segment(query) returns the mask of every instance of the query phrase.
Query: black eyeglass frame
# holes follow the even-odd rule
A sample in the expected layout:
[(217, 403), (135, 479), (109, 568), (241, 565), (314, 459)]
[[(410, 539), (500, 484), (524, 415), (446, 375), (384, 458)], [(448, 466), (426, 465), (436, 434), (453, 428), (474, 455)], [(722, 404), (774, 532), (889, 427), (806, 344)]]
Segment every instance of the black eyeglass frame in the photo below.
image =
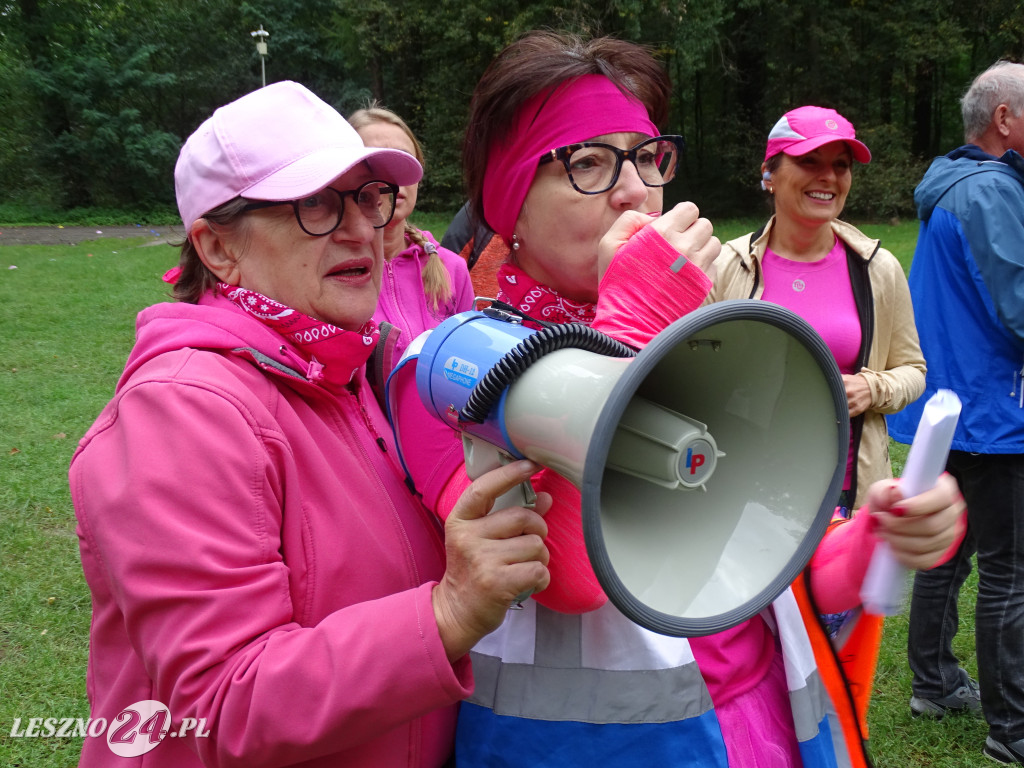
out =
[[(603, 142), (581, 142), (553, 149), (541, 156), (538, 165), (561, 161), (571, 184), (576, 191), (585, 195), (594, 195), (606, 192), (614, 187), (618, 180), (624, 160), (629, 160), (637, 168), (637, 153), (643, 147), (653, 142), (664, 141), (674, 144), (679, 156), (685, 151), (685, 141), (681, 135), (661, 135), (643, 141), (626, 150)], [(572, 174), (569, 160), (573, 152), (587, 147), (597, 147), (611, 150), (616, 158), (616, 166), (610, 182), (606, 187), (598, 190), (584, 190), (577, 186)], [(650, 182), (640, 177), (646, 187), (662, 187), (674, 179), (678, 162), (678, 158), (673, 167), (671, 176), (659, 184)]]
[(296, 220), (303, 232), (313, 237), (323, 237), (329, 235), (337, 230), (344, 218), (345, 206), (345, 198), (351, 196), (354, 201), (358, 199), (359, 194), (368, 186), (375, 185), (387, 188), (391, 194), (392, 204), (389, 216), (380, 224), (372, 224), (373, 228), (380, 229), (386, 226), (392, 220), (397, 203), (397, 198), (399, 191), (398, 185), (381, 180), (369, 180), (355, 189), (347, 190), (338, 190), (333, 187), (327, 187), (315, 194), (323, 194), (329, 189), (338, 195), (340, 203), (337, 220), (328, 231), (321, 233), (310, 232), (303, 223), (299, 210), (299, 204), (313, 195), (298, 199), (281, 201), (256, 201), (248, 203), (242, 208), (243, 212), (262, 209), (284, 205), (291, 205)]

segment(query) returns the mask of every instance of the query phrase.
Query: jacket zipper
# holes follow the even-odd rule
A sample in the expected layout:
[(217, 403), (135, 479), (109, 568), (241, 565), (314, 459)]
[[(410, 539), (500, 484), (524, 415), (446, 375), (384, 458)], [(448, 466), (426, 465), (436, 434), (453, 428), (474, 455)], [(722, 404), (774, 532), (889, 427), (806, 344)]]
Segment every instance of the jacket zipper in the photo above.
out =
[(308, 363), (300, 356), (284, 345), (279, 346), (279, 353), (290, 360), (293, 364), (297, 365), (300, 371), (304, 369), (306, 379), (312, 383), (319, 383), (324, 377), (323, 370), (323, 366), (313, 355)]
[[(399, 300), (398, 289), (395, 278), (394, 259), (389, 260), (385, 260), (385, 265), (388, 272), (388, 280), (389, 292), (392, 299), (392, 303), (400, 319), (400, 323), (392, 323), (400, 328), (406, 328), (410, 327), (409, 321), (405, 314), (404, 308)], [(395, 259), (399, 258), (396, 255)]]
[(1022, 366), (1020, 370), (1014, 372), (1010, 397), (1018, 397), (1018, 408), (1024, 409), (1024, 361), (1022, 361)]
[[(299, 371), (294, 371), (278, 364), (272, 364), (273, 361), (251, 349), (242, 348), (236, 352), (243, 351), (249, 354), (260, 368), (280, 374), (288, 375), (311, 384), (325, 395), (336, 397), (339, 395), (331, 395), (318, 384), (324, 377), (322, 364), (313, 357), (308, 363), (285, 346), (281, 344), (279, 352), (301, 368), (306, 368), (305, 376)], [(346, 387), (341, 387), (341, 396), (350, 396), (354, 398), (358, 406), (364, 422), (382, 453), (388, 453), (386, 442), (376, 429), (371, 421), (360, 396), (361, 389), (354, 391)]]
[(351, 392), (358, 406), (364, 422), (367, 428), (374, 437), (375, 441), (382, 452), (383, 453), (388, 453), (386, 442), (382, 436), (378, 433), (373, 424), (364, 405), (362, 397), (362, 386)]

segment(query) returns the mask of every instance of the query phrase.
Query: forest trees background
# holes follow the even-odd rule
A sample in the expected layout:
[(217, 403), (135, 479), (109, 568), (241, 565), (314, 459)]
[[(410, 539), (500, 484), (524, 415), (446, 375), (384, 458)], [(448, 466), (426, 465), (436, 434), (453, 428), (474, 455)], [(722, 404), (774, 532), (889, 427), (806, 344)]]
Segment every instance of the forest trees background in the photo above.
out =
[(767, 131), (784, 111), (804, 103), (834, 107), (852, 120), (876, 159), (858, 171), (846, 213), (852, 218), (878, 219), (913, 215), (912, 190), (930, 159), (963, 143), (958, 100), (973, 77), (1000, 57), (1020, 61), (1024, 53), (1024, 7), (1016, 0), (615, 0), (599, 4), (572, 0), (524, 2), (513, 0), (191, 0), (0, 0), (0, 204), (49, 210), (102, 207), (143, 212), (173, 205), (172, 167), (182, 140), (216, 107), (260, 86), (260, 60), (250, 33), (262, 24), (270, 34), (266, 81), (290, 79), (304, 83), (346, 115), (374, 97), (406, 118), (425, 146), (428, 166), (419, 207), (453, 212), (463, 200), (459, 156), (468, 101), (475, 82), (496, 51), (523, 32), (538, 27), (617, 36), (649, 45), (668, 68), (674, 87), (673, 112), (666, 132), (684, 134), (688, 147), (681, 179), (669, 188), (673, 199), (692, 199), (710, 216), (761, 216), (765, 210), (757, 182)]

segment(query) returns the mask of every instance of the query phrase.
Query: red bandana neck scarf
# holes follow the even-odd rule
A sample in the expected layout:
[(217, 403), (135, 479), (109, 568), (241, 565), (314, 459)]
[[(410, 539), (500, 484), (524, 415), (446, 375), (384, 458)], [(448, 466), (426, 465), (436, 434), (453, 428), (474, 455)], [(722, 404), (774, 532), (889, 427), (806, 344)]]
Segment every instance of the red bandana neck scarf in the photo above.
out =
[(312, 318), (254, 291), (218, 282), (218, 291), (247, 313), (280, 334), (303, 354), (297, 354), (283, 345), (279, 351), (298, 367), (309, 381), (342, 386), (349, 383), (358, 369), (366, 364), (379, 338), (379, 330), (375, 322), (370, 320), (354, 333)]
[(504, 263), (497, 272), (498, 292), (497, 298), (524, 313), (539, 320), (555, 323), (581, 323), (589, 326), (595, 318), (596, 305), (588, 302), (578, 302), (566, 299), (550, 288), (541, 284), (529, 276), (519, 267), (510, 263)]

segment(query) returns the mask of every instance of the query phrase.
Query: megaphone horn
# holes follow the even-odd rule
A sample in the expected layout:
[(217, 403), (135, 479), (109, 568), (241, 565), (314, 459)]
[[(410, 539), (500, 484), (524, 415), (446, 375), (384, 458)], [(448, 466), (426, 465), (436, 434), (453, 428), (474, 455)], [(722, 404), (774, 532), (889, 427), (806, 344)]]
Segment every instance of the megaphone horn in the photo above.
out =
[[(610, 601), (632, 621), (661, 634), (698, 637), (736, 626), (767, 607), (804, 569), (831, 519), (845, 472), (850, 428), (844, 386), (830, 351), (813, 329), (794, 313), (768, 302), (741, 300), (711, 305), (687, 315), (660, 332), (635, 358), (623, 347), (575, 348), (566, 338), (596, 333), (563, 326), (549, 350), (542, 333), (474, 311), (446, 319), (421, 344), (416, 374), (420, 398), (439, 419), (515, 458), (529, 458), (562, 474), (581, 490), (584, 537), (593, 568)], [(491, 370), (499, 370), (477, 394), (487, 391), (467, 409), (470, 397)]]

